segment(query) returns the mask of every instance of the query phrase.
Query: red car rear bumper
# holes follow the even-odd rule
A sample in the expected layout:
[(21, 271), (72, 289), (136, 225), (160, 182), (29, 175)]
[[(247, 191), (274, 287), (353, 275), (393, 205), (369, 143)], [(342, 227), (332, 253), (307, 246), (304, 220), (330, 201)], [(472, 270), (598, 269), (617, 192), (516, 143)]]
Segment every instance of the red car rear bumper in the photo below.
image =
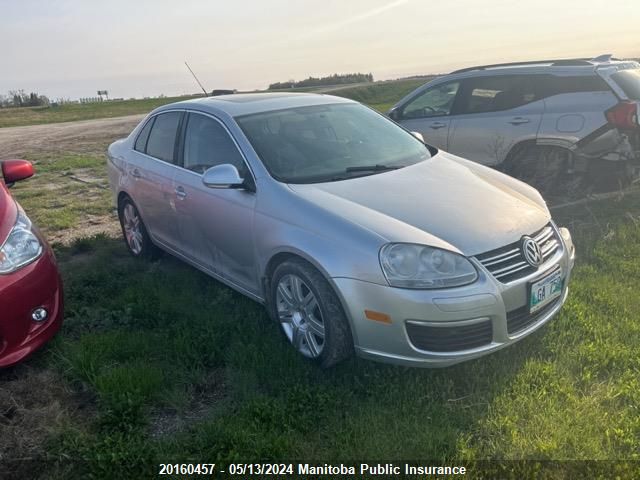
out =
[[(63, 288), (53, 252), (43, 240), (44, 251), (39, 259), (27, 266), (9, 275), (0, 275), (0, 367), (7, 367), (20, 361), (32, 353), (53, 337), (60, 328), (63, 316)], [(38, 308), (44, 308), (48, 314), (46, 320), (37, 322), (32, 319), (32, 312)]]

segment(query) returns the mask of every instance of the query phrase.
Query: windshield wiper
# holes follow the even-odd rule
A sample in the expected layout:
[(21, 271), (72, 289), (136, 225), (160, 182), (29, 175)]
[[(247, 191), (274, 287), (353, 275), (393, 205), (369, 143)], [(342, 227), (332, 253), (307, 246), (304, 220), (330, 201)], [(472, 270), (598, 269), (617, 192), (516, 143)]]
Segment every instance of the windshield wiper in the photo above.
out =
[(375, 165), (355, 166), (347, 167), (344, 172), (361, 172), (374, 171), (372, 172), (380, 171), (395, 170), (403, 167), (400, 166), (392, 166), (380, 164)]

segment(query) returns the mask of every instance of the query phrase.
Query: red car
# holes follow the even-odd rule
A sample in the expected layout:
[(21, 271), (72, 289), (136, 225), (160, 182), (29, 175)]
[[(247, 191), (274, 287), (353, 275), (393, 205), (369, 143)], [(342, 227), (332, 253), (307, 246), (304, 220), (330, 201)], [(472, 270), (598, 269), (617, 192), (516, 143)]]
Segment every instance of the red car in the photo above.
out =
[(32, 176), (34, 172), (32, 165), (25, 160), (8, 160), (0, 163), (4, 181), (0, 181), (0, 367), (6, 367), (19, 362), (51, 339), (61, 326), (63, 313), (63, 293), (62, 284), (53, 252), (44, 238), (10, 194), (8, 188), (14, 183)]

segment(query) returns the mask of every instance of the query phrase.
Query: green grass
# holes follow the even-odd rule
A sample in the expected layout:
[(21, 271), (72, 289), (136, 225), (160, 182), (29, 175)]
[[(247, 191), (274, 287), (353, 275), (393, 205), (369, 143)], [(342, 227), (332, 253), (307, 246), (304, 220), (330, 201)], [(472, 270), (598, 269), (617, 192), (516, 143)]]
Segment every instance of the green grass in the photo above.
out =
[(173, 102), (187, 99), (193, 97), (171, 97), (100, 102), (81, 104), (64, 104), (57, 106), (10, 108), (0, 109), (0, 128), (7, 127), (54, 123), (105, 118), (147, 113), (155, 108)]
[[(7, 127), (22, 126), (115, 117), (137, 114), (144, 114), (160, 106), (174, 102), (193, 98), (193, 96), (171, 97), (99, 102), (84, 104), (64, 104), (57, 106), (13, 108), (0, 109), (0, 128)], [(350, 98), (368, 104), (382, 112), (386, 112), (395, 102), (414, 89), (427, 82), (428, 78), (380, 82), (365, 86), (340, 88), (326, 93)], [(323, 89), (321, 87), (308, 87), (284, 91), (311, 92)]]
[[(354, 359), (328, 371), (318, 370), (297, 356), (260, 306), (167, 255), (153, 264), (130, 259), (121, 240), (97, 236), (57, 250), (66, 288), (66, 325), (54, 344), (51, 359), (73, 385), (83, 385), (95, 395), (96, 415), (89, 424), (74, 425), (52, 437), (50, 464), (54, 471), (108, 478), (153, 478), (155, 463), (203, 460), (220, 463), (266, 460), (303, 459), (308, 462), (425, 459), (438, 463), (474, 462), (489, 459), (581, 460), (590, 459), (640, 460), (640, 386), (639, 382), (640, 298), (636, 293), (640, 277), (640, 228), (625, 213), (640, 213), (640, 193), (622, 199), (559, 212), (555, 215), (564, 224), (574, 223), (579, 259), (571, 285), (570, 299), (559, 316), (540, 332), (507, 349), (481, 359), (443, 370), (406, 369)], [(173, 426), (166, 434), (155, 434), (161, 418)], [(622, 470), (622, 479), (631, 476), (630, 470)], [(557, 468), (575, 468), (570, 463)]]
[(371, 85), (347, 88), (341, 89), (333, 92), (329, 92), (330, 94), (349, 98), (367, 104), (373, 108), (385, 113), (399, 100), (403, 97), (428, 81), (436, 77), (424, 77), (424, 78), (393, 81), (376, 83)]
[(111, 206), (111, 195), (106, 177), (104, 155), (67, 153), (47, 155), (39, 154), (33, 162), (37, 172), (35, 177), (27, 181), (18, 183), (13, 187), (12, 192), (32, 218), (50, 238), (56, 238), (81, 226), (81, 223), (91, 216), (103, 217), (111, 214), (113, 210)]

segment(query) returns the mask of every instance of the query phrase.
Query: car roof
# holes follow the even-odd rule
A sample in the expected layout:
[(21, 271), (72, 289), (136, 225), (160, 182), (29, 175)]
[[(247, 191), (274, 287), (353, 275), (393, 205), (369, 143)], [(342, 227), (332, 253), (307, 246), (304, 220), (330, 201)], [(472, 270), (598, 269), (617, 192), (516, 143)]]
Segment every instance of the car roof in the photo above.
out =
[(509, 74), (522, 74), (549, 73), (563, 75), (571, 74), (574, 75), (585, 75), (594, 74), (597, 69), (602, 68), (615, 68), (619, 69), (636, 68), (640, 68), (640, 64), (633, 60), (621, 60), (614, 58), (610, 55), (602, 55), (592, 59), (581, 58), (529, 61), (476, 66), (461, 69), (450, 73), (447, 77), (462, 77)]
[(214, 113), (224, 112), (233, 117), (297, 107), (342, 103), (358, 103), (345, 98), (329, 95), (307, 93), (275, 92), (273, 93), (257, 93), (233, 94), (210, 97), (204, 97), (177, 102), (163, 106), (156, 111), (162, 110), (189, 107), (196, 110), (207, 111)]

